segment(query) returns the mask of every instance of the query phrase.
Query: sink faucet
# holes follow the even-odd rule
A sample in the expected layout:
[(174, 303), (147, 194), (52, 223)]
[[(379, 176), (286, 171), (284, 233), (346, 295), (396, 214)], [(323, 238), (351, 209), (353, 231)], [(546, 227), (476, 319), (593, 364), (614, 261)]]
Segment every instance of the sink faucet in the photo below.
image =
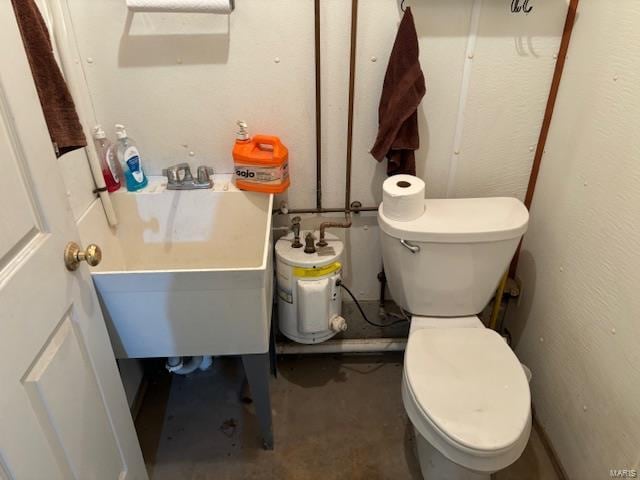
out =
[(188, 163), (181, 163), (162, 170), (163, 175), (167, 176), (167, 190), (174, 190), (209, 189), (213, 187), (213, 183), (210, 177), (214, 172), (212, 167), (202, 165), (197, 168), (197, 177), (195, 180), (192, 174)]

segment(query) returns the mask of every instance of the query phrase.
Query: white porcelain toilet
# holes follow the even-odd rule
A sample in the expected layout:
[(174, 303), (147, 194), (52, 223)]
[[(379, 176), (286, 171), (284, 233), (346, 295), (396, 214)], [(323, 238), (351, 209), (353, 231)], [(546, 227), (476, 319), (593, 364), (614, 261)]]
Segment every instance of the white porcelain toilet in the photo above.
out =
[(531, 427), (531, 410), (529, 385), (523, 369), (515, 355), (500, 335), (484, 326), (476, 315), (488, 304), (528, 225), (528, 212), (521, 202), (513, 198), (479, 198), (475, 199), (426, 199), (424, 215), (407, 222), (396, 221), (384, 216), (384, 204), (380, 207), (378, 217), (381, 233), (383, 260), (390, 291), (395, 301), (413, 316), (404, 362), (402, 396), (406, 411), (415, 429), (418, 457), (424, 480), (488, 479), (492, 473), (508, 466), (519, 457), (527, 444)]

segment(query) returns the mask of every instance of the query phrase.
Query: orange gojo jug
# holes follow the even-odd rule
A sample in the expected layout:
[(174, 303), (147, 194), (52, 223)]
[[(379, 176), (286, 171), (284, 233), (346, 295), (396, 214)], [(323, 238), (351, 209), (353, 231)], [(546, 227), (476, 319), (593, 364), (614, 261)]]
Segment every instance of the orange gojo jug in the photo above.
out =
[(233, 156), (235, 167), (235, 182), (238, 189), (270, 193), (281, 193), (289, 187), (290, 183), (288, 164), (288, 150), (276, 136), (259, 135), (249, 138), (244, 122), (238, 122), (240, 129), (237, 135), (237, 139), (233, 149)]

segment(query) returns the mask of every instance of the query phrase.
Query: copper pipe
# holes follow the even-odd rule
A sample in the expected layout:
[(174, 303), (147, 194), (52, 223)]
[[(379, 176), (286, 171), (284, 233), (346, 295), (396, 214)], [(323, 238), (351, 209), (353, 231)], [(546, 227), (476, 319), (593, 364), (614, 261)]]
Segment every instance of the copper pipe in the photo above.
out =
[(324, 247), (328, 245), (328, 244), (325, 238), (325, 230), (328, 228), (350, 228), (352, 225), (352, 221), (350, 212), (345, 212), (345, 222), (325, 222), (321, 223), (319, 228), (320, 232), (320, 236), (319, 241), (315, 244), (319, 247)]
[[(334, 213), (347, 213), (347, 210), (342, 207), (335, 208), (325, 208), (291, 209), (287, 209), (286, 213), (287, 215), (302, 214), (311, 214)], [(354, 207), (352, 206), (349, 210), (349, 212), (354, 213), (378, 211), (379, 207), (375, 206), (367, 207)], [(272, 213), (277, 214), (285, 214), (279, 209), (273, 209)]]
[(322, 209), (322, 169), (321, 164), (322, 156), (322, 152), (321, 103), (321, 44), (320, 5), (320, 0), (315, 0), (314, 5), (315, 53), (315, 103), (316, 143), (316, 209)]
[(347, 146), (346, 159), (346, 174), (345, 197), (345, 211), (350, 212), (351, 196), (352, 151), (353, 147), (353, 128), (354, 108), (355, 86), (356, 55), (357, 35), (358, 5), (358, 0), (352, 0), (351, 19), (350, 46), (350, 64), (349, 83), (348, 106)]
[[(294, 209), (288, 210), (288, 214), (321, 213), (342, 213), (372, 211), (377, 211), (379, 207), (365, 207), (351, 208), (351, 191), (352, 154), (353, 144), (353, 129), (356, 49), (357, 35), (358, 0), (352, 0), (350, 51), (350, 68), (348, 110), (347, 147), (346, 157), (345, 192), (345, 208), (322, 208), (322, 172), (321, 163), (322, 153), (321, 100), (321, 30), (320, 19), (320, 0), (314, 0), (315, 58), (315, 103), (316, 113), (315, 117), (316, 127), (316, 209)], [(281, 213), (279, 209), (274, 209), (273, 213)]]
[[(320, 224), (320, 238), (316, 245), (322, 247), (328, 245), (325, 238), (325, 232), (327, 228), (350, 228), (352, 225), (351, 213), (352, 209), (351, 204), (351, 184), (352, 162), (353, 138), (353, 125), (354, 109), (356, 46), (357, 40), (358, 0), (352, 0), (351, 19), (350, 46), (350, 61), (349, 84), (348, 109), (347, 142), (345, 184), (345, 203), (344, 207), (345, 217), (345, 222), (324, 222)], [(362, 212), (362, 209), (357, 210)]]
[(578, 6), (579, 0), (571, 0), (569, 5), (562, 38), (551, 86), (543, 121), (535, 155), (529, 182), (524, 202), (526, 207), (530, 209), (534, 193), (544, 152), (557, 97), (572, 33)]
[[(527, 208), (530, 209), (535, 190), (546, 143), (551, 123), (568, 50), (575, 22), (579, 0), (570, 0), (557, 59), (545, 111), (534, 159), (524, 203)], [(510, 265), (509, 273), (514, 279), (518, 263), (522, 243), (521, 241)]]

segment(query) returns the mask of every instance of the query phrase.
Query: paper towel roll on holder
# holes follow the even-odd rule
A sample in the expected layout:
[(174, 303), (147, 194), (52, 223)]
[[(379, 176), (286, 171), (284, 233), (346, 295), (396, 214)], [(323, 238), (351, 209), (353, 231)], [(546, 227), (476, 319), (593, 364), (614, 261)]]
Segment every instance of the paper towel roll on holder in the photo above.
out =
[(126, 0), (126, 5), (130, 12), (153, 12), (176, 13), (199, 13), (222, 14), (231, 14), (235, 8), (235, 0)]

